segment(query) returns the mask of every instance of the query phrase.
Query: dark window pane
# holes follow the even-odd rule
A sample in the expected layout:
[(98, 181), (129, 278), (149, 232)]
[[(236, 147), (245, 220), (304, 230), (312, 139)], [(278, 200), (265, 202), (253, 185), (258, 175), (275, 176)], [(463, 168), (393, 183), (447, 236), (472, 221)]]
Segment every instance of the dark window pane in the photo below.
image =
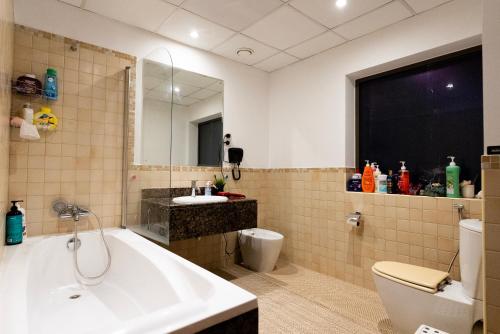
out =
[(218, 166), (221, 162), (221, 155), (223, 154), (222, 147), (222, 134), (223, 130), (222, 121), (222, 117), (198, 124), (198, 166)]
[(389, 168), (397, 173), (401, 160), (407, 161), (407, 165), (411, 173), (411, 182), (428, 181), (434, 177), (444, 183), (444, 168), (448, 165), (446, 156), (455, 155), (457, 163), (461, 168), (461, 180), (476, 180), (476, 191), (480, 190), (480, 158), (483, 151), (482, 59), (480, 48), (429, 61), (398, 71), (394, 71), (357, 81), (358, 111), (358, 167), (363, 168), (364, 160), (377, 161), (385, 174)]

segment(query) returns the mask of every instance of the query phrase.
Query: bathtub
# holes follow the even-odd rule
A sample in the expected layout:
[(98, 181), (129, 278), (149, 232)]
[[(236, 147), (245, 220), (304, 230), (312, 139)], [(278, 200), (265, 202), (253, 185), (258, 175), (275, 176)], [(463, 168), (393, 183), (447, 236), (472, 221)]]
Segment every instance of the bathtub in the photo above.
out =
[[(193, 333), (257, 308), (257, 300), (254, 295), (143, 238), (129, 230), (119, 229), (109, 229), (104, 232), (112, 254), (112, 265), (100, 284), (92, 286), (78, 284), (74, 271), (72, 253), (65, 245), (72, 234), (28, 238), (23, 244), (5, 247), (0, 267), (0, 333), (34, 333), (38, 334), (79, 333)], [(78, 254), (80, 268), (85, 275), (96, 275), (106, 266), (106, 256), (98, 232), (83, 232), (78, 234), (82, 242)]]

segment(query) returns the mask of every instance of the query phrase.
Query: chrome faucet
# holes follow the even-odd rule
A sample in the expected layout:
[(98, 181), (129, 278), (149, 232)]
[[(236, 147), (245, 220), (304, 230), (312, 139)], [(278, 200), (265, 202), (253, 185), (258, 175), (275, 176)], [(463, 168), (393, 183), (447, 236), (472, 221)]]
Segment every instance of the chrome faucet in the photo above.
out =
[(53, 209), (58, 215), (59, 219), (68, 219), (72, 218), (75, 221), (79, 221), (80, 217), (85, 217), (90, 215), (89, 210), (80, 207), (75, 204), (70, 204), (60, 200), (53, 203)]
[(191, 183), (191, 195), (192, 197), (196, 197), (197, 192), (199, 189), (196, 184), (197, 182), (197, 180), (192, 180)]

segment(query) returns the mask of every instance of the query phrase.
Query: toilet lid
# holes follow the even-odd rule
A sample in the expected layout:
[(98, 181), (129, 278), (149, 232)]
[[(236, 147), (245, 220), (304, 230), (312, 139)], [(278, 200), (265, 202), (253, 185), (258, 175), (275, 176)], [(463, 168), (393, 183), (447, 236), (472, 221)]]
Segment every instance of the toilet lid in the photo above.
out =
[(449, 273), (433, 269), (398, 262), (386, 261), (382, 261), (374, 264), (371, 270), (376, 274), (386, 278), (424, 291), (433, 293), (437, 292), (441, 284), (449, 277)]

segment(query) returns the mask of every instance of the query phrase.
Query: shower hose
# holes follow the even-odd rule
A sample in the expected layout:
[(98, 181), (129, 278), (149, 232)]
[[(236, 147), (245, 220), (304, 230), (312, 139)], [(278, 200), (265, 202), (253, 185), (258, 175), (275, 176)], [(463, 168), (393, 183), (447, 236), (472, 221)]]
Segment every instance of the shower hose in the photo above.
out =
[(79, 241), (78, 236), (78, 222), (76, 219), (74, 222), (74, 243), (73, 260), (75, 269), (80, 277), (88, 281), (85, 282), (80, 282), (86, 285), (96, 285), (101, 282), (91, 282), (100, 278), (101, 278), (109, 271), (111, 264), (111, 256), (108, 244), (104, 236), (101, 220), (99, 218), (94, 212), (90, 211), (88, 212), (95, 217), (98, 223), (101, 237), (106, 250), (107, 258), (107, 264), (104, 270), (100, 274), (93, 276), (88, 276), (82, 273), (78, 263), (78, 251), (79, 245), (77, 245), (78, 241)]

